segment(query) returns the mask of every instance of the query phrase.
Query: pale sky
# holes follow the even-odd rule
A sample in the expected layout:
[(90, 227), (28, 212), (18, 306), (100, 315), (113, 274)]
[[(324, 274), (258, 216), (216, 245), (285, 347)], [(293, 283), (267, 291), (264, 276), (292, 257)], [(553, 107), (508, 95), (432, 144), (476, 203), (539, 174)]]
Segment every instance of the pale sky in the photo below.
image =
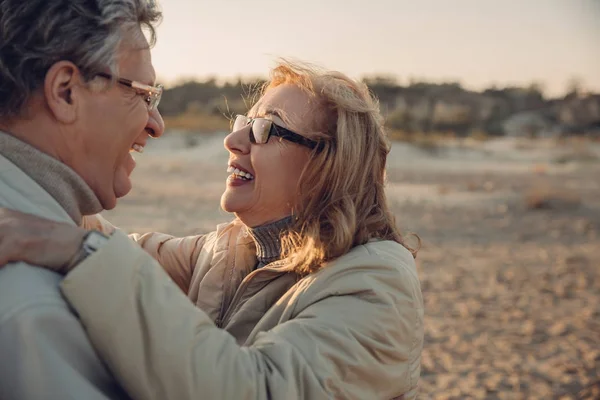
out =
[(159, 80), (168, 84), (187, 78), (205, 79), (210, 76), (229, 79), (239, 76), (266, 76), (278, 57), (292, 57), (344, 72), (355, 78), (377, 74), (396, 75), (402, 85), (413, 78), (436, 82), (459, 81), (467, 88), (480, 89), (492, 85), (526, 85), (534, 81), (543, 83), (546, 93), (552, 95), (563, 94), (571, 77), (578, 77), (585, 87), (600, 93), (600, 0), (260, 0), (162, 0), (163, 21), (158, 30), (158, 42), (153, 51), (153, 61)]

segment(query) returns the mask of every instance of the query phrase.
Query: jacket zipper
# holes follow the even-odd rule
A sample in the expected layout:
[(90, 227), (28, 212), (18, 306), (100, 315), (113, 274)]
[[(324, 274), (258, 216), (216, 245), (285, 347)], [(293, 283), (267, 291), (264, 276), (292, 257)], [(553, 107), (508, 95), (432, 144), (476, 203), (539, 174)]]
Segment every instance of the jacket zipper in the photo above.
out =
[(283, 272), (276, 268), (272, 267), (268, 270), (266, 266), (253, 271), (244, 278), (237, 290), (227, 309), (222, 318), (218, 319), (220, 324), (216, 325), (220, 328), (223, 328), (227, 323), (233, 312), (236, 308), (250, 282), (254, 277), (260, 273), (275, 272)]
[[(231, 289), (230, 288), (232, 284), (231, 279), (231, 275), (233, 274), (233, 270), (236, 268), (235, 261), (235, 253), (228, 270), (228, 273), (225, 277), (224, 287), (223, 294), (223, 303), (220, 310), (217, 318), (215, 321), (215, 325), (221, 329), (223, 325), (223, 319), (226, 313), (227, 309), (225, 309), (225, 302), (229, 300), (230, 304), (232, 299), (230, 293)], [(235, 239), (238, 235), (230, 235), (229, 242), (230, 248), (235, 248)], [(233, 294), (235, 296), (235, 290)]]
[[(222, 328), (223, 324), (223, 320), (228, 309), (229, 308), (226, 309), (222, 306), (218, 316), (215, 322), (215, 325), (220, 328)], [(229, 291), (230, 293), (230, 290), (231, 282), (229, 278), (225, 283), (224, 287), (223, 302), (227, 301), (230, 296)]]

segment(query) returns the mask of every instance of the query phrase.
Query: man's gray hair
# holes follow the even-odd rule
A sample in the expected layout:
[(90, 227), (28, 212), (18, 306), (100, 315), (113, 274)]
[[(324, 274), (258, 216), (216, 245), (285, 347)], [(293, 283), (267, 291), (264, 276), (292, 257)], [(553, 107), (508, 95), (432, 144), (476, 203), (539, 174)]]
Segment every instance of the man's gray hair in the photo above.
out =
[(125, 32), (138, 26), (148, 33), (150, 45), (155, 44), (155, 28), (162, 15), (154, 0), (0, 0), (0, 119), (20, 116), (23, 107), (28, 101), (31, 95), (42, 86), (48, 69), (55, 63), (62, 60), (71, 61), (80, 69), (87, 80), (92, 79), (99, 71), (117, 73), (117, 51)]

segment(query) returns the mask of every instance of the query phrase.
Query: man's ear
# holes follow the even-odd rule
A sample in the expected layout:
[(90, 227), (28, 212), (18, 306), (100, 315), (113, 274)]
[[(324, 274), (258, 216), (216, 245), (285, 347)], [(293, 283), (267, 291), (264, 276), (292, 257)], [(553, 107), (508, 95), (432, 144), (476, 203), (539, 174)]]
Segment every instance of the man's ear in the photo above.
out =
[(59, 121), (65, 124), (73, 123), (77, 117), (77, 111), (80, 106), (77, 102), (82, 100), (80, 94), (84, 81), (83, 77), (76, 65), (69, 61), (59, 61), (51, 66), (46, 75), (44, 83), (44, 92), (47, 104), (54, 117)]

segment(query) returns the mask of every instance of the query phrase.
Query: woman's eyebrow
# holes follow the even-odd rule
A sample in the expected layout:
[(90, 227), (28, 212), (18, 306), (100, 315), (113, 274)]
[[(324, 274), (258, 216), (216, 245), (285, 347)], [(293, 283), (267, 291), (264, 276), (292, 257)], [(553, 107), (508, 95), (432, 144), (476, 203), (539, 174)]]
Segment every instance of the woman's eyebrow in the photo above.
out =
[(285, 122), (285, 120), (282, 116), (282, 114), (279, 110), (272, 108), (266, 108), (263, 110), (263, 115), (269, 115), (277, 117), (282, 121)]

